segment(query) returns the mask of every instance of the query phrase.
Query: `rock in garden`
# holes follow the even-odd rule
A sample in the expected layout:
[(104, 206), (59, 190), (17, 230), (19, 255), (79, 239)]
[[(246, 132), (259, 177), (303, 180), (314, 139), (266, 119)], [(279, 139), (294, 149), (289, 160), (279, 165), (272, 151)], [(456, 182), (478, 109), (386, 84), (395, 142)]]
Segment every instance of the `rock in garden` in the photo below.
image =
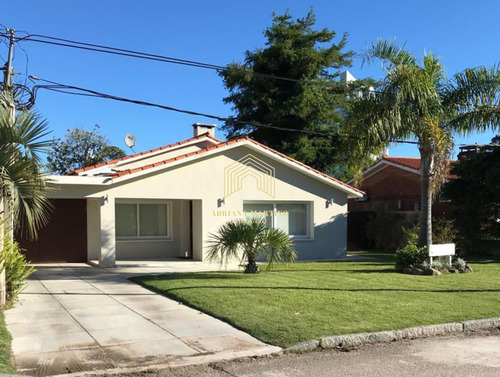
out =
[(432, 268), (431, 269), (432, 275), (437, 276), (442, 275), (442, 274), (439, 270)]
[(467, 273), (472, 273), (473, 271), (471, 267), (472, 266), (466, 265), (465, 264), (464, 272)]
[(422, 273), (422, 275), (433, 275), (433, 270), (430, 268), (425, 268)]
[(416, 268), (411, 268), (411, 274), (416, 275), (422, 275), (423, 271), (422, 269)]
[(411, 274), (412, 272), (412, 268), (407, 267), (403, 269), (403, 273), (406, 274)]

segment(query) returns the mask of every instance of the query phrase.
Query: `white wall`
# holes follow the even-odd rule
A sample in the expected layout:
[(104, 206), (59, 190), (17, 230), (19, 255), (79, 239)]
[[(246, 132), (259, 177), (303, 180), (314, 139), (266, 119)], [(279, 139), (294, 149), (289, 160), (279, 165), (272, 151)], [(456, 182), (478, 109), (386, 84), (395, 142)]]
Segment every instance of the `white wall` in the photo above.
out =
[(100, 233), (101, 229), (100, 214), (100, 200), (96, 198), (87, 199), (87, 240), (88, 256), (88, 260), (99, 260), (101, 245)]

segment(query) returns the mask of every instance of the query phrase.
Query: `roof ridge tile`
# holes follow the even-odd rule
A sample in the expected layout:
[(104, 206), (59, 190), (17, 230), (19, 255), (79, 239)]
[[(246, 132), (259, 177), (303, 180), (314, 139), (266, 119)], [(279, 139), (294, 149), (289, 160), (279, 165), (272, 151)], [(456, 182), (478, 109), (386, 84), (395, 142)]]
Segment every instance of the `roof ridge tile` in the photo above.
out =
[(180, 141), (160, 147), (136, 153), (126, 156), (108, 161), (77, 169), (68, 174), (73, 175), (94, 169), (113, 164), (118, 162), (127, 160), (133, 158), (143, 156), (152, 153), (170, 148), (188, 143), (204, 137), (208, 137), (210, 139), (219, 143), (223, 142), (207, 132), (200, 135), (196, 136)]

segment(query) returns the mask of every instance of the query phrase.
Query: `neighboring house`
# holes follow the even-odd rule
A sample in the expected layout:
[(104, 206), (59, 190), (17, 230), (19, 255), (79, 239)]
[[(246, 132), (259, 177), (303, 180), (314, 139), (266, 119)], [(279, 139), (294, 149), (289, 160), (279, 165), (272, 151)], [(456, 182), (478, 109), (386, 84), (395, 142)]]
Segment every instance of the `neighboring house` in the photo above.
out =
[(331, 259), (345, 256), (347, 239), (347, 198), (363, 198), (363, 192), (301, 163), (247, 137), (224, 142), (214, 137), (214, 125), (194, 124), (194, 137), (177, 143), (75, 171), (73, 176), (50, 176), (46, 179), (51, 188), (49, 195), (53, 200), (55, 210), (47, 227), (42, 230), (38, 242), (20, 241), (29, 258), (34, 262), (74, 262), (97, 261), (101, 267), (114, 267), (116, 260), (138, 260), (180, 258), (205, 260), (205, 250), (209, 236), (228, 220), (250, 216), (265, 217), (269, 225), (282, 229), (294, 239), (299, 259)]
[[(393, 212), (399, 212), (409, 217), (415, 217), (419, 215), (421, 199), (420, 188), (421, 175), (420, 168), (420, 158), (394, 157), (384, 156), (378, 161), (364, 171), (360, 189), (365, 192), (364, 197), (349, 200), (348, 240), (350, 249), (359, 249), (364, 248), (366, 243), (364, 226), (370, 214), (378, 211)], [(450, 203), (439, 198), (433, 202), (433, 217), (444, 217), (450, 214)]]

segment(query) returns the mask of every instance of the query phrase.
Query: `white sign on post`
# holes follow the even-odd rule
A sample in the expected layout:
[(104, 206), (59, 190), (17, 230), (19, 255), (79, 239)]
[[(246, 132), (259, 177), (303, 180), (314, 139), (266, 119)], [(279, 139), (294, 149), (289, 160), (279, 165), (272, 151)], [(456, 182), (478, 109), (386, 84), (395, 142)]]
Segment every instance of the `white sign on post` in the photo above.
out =
[(433, 257), (444, 256), (449, 256), (449, 264), (451, 267), (452, 260), (452, 256), (455, 255), (455, 245), (454, 243), (451, 243), (447, 244), (441, 244), (431, 245), (430, 247), (429, 254), (431, 265), (432, 263), (432, 259)]

